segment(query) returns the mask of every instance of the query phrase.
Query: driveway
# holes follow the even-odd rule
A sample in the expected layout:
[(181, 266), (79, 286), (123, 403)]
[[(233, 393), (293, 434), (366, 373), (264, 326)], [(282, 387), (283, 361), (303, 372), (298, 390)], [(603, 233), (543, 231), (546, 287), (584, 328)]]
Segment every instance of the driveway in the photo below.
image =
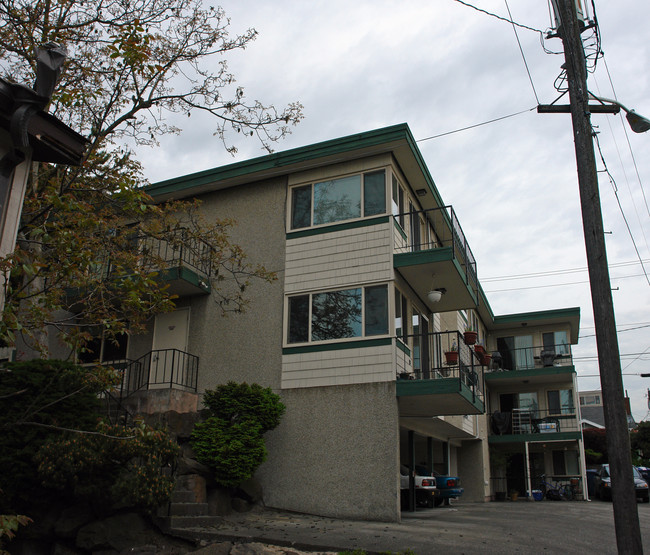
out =
[[(422, 509), (414, 513), (403, 513), (402, 523), (384, 523), (325, 518), (259, 508), (249, 513), (230, 515), (218, 528), (195, 530), (193, 535), (210, 543), (217, 540), (256, 541), (292, 547), (303, 550), (328, 551), (361, 549), (372, 552), (411, 550), (418, 555), (477, 553), (486, 554), (542, 553), (617, 554), (614, 528), (612, 504), (598, 501), (586, 502), (547, 501), (533, 502), (523, 500), (515, 502), (469, 503), (460, 501), (434, 509)], [(650, 504), (637, 504), (644, 546), (650, 553)]]

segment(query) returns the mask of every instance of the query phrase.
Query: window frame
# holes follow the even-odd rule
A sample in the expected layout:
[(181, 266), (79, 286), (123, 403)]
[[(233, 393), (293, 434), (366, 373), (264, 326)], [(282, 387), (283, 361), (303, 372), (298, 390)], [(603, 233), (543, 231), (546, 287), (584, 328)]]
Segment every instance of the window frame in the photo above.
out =
[[(286, 314), (286, 323), (284, 333), (284, 344), (288, 347), (294, 347), (304, 345), (314, 345), (340, 343), (385, 337), (389, 336), (391, 331), (389, 290), (388, 283), (379, 283), (350, 286), (333, 289), (313, 291), (288, 295), (285, 306)], [(361, 333), (357, 335), (346, 337), (319, 339), (313, 339), (313, 324), (314, 296), (343, 291), (351, 291), (351, 290), (361, 289), (360, 307), (361, 311), (359, 328)], [(384, 296), (385, 308), (385, 333), (368, 333), (367, 305), (368, 301), (367, 291), (382, 287), (386, 290)], [(307, 341), (292, 341), (291, 334), (292, 327), (291, 314), (292, 299), (308, 298), (307, 330)]]
[[(287, 212), (287, 227), (290, 232), (301, 231), (318, 228), (349, 222), (373, 218), (388, 214), (388, 200), (390, 196), (387, 185), (388, 181), (387, 176), (393, 173), (387, 167), (380, 167), (316, 180), (289, 186), (288, 198), (289, 208)], [(315, 224), (316, 214), (316, 197), (315, 193), (317, 185), (331, 182), (342, 181), (359, 176), (359, 199), (360, 203), (359, 210), (361, 215)], [(379, 212), (374, 211), (367, 214), (369, 207), (366, 202), (366, 192), (372, 188), (372, 184), (369, 178), (383, 172), (383, 211)], [(294, 223), (298, 220), (303, 221), (307, 218), (303, 215), (294, 213), (297, 192), (308, 187), (310, 191), (309, 214), (309, 224), (294, 227)], [(382, 189), (378, 186), (376, 190)]]

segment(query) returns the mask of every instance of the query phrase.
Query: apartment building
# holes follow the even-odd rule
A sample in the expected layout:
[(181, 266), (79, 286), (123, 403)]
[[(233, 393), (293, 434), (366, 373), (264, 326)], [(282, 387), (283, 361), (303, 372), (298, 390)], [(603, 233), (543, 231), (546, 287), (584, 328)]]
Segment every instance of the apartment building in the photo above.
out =
[(403, 124), (281, 152), (153, 184), (148, 191), (156, 201), (197, 197), (206, 218), (233, 218), (238, 222), (231, 239), (242, 246), (250, 259), (279, 273), (274, 283), (255, 283), (250, 290), (251, 305), (247, 313), (223, 318), (210, 295), (211, 280), (198, 261), (170, 249), (163, 275), (178, 296), (176, 312), (158, 315), (147, 334), (131, 338), (115, 352), (103, 352), (103, 360), (125, 360), (127, 387), (139, 401), (139, 410), (197, 410), (202, 392), (228, 380), (255, 382), (277, 391), (287, 409), (280, 426), (268, 434), (269, 459), (258, 469), (266, 506), (328, 516), (394, 521), (401, 519), (399, 465), (421, 464), (461, 476), (467, 501), (485, 501), (498, 497), (503, 488), (530, 491), (540, 473), (568, 479), (585, 475), (570, 347), (578, 341), (579, 312), (577, 308), (494, 316), (477, 278), (477, 264), (453, 207), (444, 203), (407, 125)]

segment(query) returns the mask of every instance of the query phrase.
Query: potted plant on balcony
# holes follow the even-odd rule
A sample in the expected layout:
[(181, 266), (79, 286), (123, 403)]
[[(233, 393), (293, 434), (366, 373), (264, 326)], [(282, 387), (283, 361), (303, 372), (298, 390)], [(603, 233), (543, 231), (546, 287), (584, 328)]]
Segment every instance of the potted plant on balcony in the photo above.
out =
[(445, 352), (446, 364), (451, 365), (458, 363), (458, 349), (457, 345), (454, 340), (449, 350)]
[(464, 335), (464, 340), (465, 344), (470, 345), (474, 345), (476, 342), (478, 337), (478, 333), (475, 328), (474, 328), (470, 326), (465, 330)]
[(485, 366), (489, 367), (491, 363), (492, 355), (488, 353), (484, 353), (482, 356), (482, 364)]
[(478, 342), (474, 345), (474, 350), (479, 357), (482, 357), (486, 352), (485, 348), (480, 341), (476, 341)]

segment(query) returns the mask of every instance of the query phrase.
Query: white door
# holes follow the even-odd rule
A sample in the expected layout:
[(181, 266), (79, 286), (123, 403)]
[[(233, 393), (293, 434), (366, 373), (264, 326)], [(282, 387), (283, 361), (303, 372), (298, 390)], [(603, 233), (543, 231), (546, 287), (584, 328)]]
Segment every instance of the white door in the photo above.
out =
[(149, 380), (150, 388), (169, 388), (175, 384), (182, 384), (187, 370), (187, 351), (190, 308), (182, 308), (169, 313), (158, 314), (155, 318), (153, 342), (153, 350), (150, 369)]

